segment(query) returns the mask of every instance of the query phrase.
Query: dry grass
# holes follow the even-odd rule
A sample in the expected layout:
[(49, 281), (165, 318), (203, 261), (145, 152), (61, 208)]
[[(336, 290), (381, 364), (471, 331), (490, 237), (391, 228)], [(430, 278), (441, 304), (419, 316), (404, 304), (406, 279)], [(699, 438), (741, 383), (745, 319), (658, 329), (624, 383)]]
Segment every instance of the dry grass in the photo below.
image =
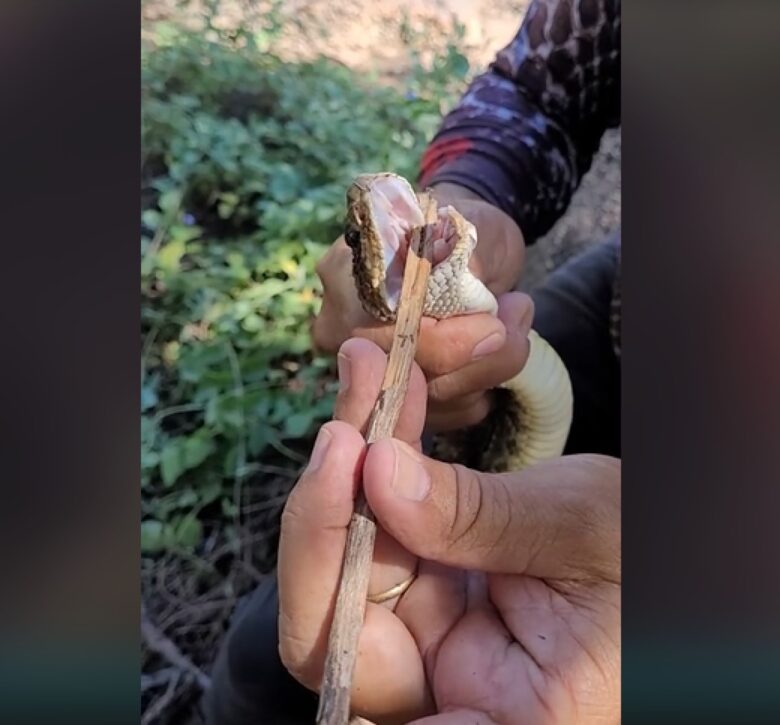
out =
[(275, 566), (280, 514), (288, 493), (299, 471), (271, 465), (270, 470), (246, 484), (247, 495), (242, 508), (241, 530), (236, 538), (228, 523), (215, 527), (199, 556), (172, 553), (142, 559), (142, 666), (141, 685), (143, 725), (203, 722), (198, 702), (210, 681), (210, 669), (237, 603), (254, 589), (262, 577)]

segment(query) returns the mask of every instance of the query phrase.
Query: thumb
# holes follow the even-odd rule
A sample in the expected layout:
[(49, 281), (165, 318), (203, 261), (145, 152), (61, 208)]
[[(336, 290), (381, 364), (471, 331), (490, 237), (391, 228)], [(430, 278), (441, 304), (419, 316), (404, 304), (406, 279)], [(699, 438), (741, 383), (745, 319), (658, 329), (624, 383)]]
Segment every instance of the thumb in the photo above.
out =
[(368, 502), (384, 529), (413, 554), (451, 566), (494, 573), (526, 574), (537, 577), (565, 579), (599, 578), (617, 582), (620, 578), (620, 461), (603, 456), (585, 455), (557, 458), (517, 473), (501, 474), (479, 473), (458, 465), (451, 465), (428, 459), (397, 439), (386, 439), (371, 445), (364, 464), (363, 483)]

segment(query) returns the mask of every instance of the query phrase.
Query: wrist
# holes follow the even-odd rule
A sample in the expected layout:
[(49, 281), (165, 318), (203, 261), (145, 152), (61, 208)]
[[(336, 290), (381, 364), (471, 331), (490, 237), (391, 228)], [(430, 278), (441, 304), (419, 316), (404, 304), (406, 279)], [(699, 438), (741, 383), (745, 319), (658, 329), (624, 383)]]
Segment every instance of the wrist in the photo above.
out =
[(447, 182), (442, 182), (431, 187), (434, 197), (442, 204), (454, 204), (459, 201), (467, 200), (488, 203), (485, 199), (478, 194), (467, 188), (459, 185)]
[(513, 218), (500, 208), (467, 188), (451, 183), (441, 183), (432, 187), (432, 193), (440, 206), (450, 205), (475, 226), (479, 240), (470, 264), (471, 271), (483, 282), (495, 296), (516, 288), (525, 255), (525, 241), (521, 230)]
[(502, 223), (514, 230), (519, 238), (523, 247), (525, 246), (525, 241), (517, 222), (508, 214), (493, 203), (470, 189), (450, 182), (443, 182), (430, 187), (435, 198), (442, 205), (451, 204), (457, 208), (459, 202), (466, 202), (465, 206), (484, 210), (489, 217), (496, 217), (501, 219)]

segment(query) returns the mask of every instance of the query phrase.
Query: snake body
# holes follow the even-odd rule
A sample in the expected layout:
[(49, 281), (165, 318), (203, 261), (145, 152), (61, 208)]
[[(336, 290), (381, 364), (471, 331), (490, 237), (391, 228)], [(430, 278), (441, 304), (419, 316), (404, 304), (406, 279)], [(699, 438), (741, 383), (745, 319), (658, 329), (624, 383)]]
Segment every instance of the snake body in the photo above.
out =
[[(532, 329), (529, 335), (530, 354), (522, 371), (494, 392), (493, 411), (486, 421), (472, 429), (438, 437), (434, 453), (437, 457), (492, 471), (517, 470), (562, 454), (571, 424), (573, 409), (572, 386), (565, 366), (556, 352), (539, 334)], [(399, 299), (409, 235), (414, 228), (425, 223), (418, 198), (408, 180), (394, 174), (363, 174), (356, 178), (347, 191), (346, 241), (352, 250), (352, 271), (358, 295), (366, 312), (381, 322), (394, 322)], [(469, 270), (469, 261), (478, 242), (476, 228), (451, 206), (439, 208), (433, 246), (433, 263), (422, 314), (440, 319), (462, 314), (482, 313), (497, 314), (496, 298)]]

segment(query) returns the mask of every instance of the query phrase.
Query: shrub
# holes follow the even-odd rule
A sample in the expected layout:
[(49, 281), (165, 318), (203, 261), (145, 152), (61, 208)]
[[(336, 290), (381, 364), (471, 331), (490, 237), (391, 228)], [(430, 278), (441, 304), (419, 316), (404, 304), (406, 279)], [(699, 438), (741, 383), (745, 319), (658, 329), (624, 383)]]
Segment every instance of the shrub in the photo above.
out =
[[(323, 59), (304, 63), (285, 62), (259, 46), (252, 37), (234, 33), (221, 37), (169, 29), (162, 40), (143, 53), (142, 172), (142, 473), (143, 501), (142, 548), (146, 553), (168, 549), (197, 551), (209, 521), (236, 517), (240, 487), (262, 467), (257, 464), (272, 454), (287, 457), (296, 467), (313, 428), (330, 415), (335, 390), (330, 362), (312, 355), (308, 329), (320, 298), (314, 263), (341, 231), (345, 188), (358, 172), (390, 170), (412, 178), (425, 143), (439, 122), (450, 89), (443, 82), (430, 84), (418, 63), (405, 89), (382, 86), (340, 65)], [(467, 70), (463, 56), (453, 49), (435, 78), (460, 81)]]

